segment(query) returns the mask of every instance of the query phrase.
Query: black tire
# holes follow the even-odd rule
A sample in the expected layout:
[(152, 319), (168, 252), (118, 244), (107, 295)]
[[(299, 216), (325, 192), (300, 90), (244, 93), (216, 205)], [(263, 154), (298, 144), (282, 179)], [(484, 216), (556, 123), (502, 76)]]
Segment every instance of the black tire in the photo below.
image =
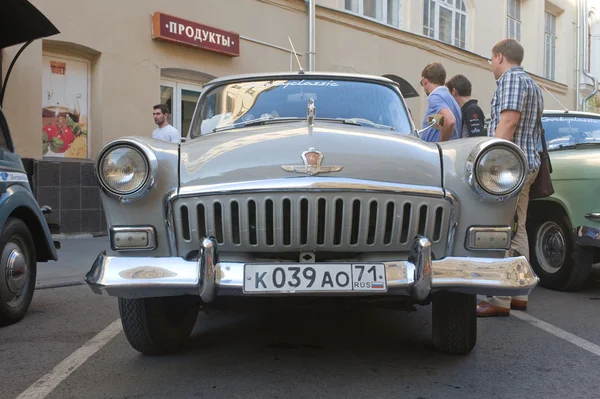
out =
[(561, 213), (547, 213), (543, 215), (537, 215), (529, 220), (527, 224), (530, 250), (531, 265), (540, 279), (540, 285), (546, 288), (562, 291), (575, 291), (581, 288), (589, 276), (593, 262), (593, 254), (589, 249), (580, 246), (574, 242), (570, 223), (565, 215)]
[(22, 220), (15, 218), (9, 218), (4, 225), (0, 237), (0, 325), (3, 326), (15, 323), (23, 319), (29, 308), (34, 294), (36, 281), (37, 269), (35, 246), (32, 236), (27, 226)]
[(476, 343), (477, 338), (476, 295), (450, 292), (439, 292), (433, 297), (432, 304), (432, 328), (433, 342), (437, 349), (445, 353), (456, 355), (464, 355), (470, 353)]
[(200, 307), (194, 302), (194, 298), (178, 296), (176, 297), (165, 297), (134, 299), (118, 298), (120, 317), (125, 335), (131, 346), (139, 352), (149, 355), (156, 355), (165, 354), (176, 351), (188, 338), (195, 324)]

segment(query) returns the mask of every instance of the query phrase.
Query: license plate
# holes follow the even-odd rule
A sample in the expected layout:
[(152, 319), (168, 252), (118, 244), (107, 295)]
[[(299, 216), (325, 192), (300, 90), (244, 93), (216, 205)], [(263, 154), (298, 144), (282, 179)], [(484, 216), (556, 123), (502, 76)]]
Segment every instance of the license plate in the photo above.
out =
[(244, 291), (249, 293), (256, 292), (270, 292), (274, 293), (295, 292), (334, 292), (355, 291), (370, 292), (387, 290), (384, 264), (296, 264), (292, 265), (278, 264), (246, 264), (244, 268)]

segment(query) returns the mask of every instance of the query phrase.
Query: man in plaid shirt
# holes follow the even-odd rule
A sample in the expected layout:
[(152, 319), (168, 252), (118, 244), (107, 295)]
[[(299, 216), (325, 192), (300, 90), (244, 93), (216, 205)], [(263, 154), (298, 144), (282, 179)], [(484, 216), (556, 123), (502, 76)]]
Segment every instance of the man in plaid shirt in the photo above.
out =
[[(518, 199), (517, 210), (518, 225), (517, 231), (512, 240), (509, 256), (525, 256), (529, 261), (529, 246), (526, 229), (526, 220), (530, 188), (538, 175), (540, 164), (540, 158), (537, 149), (538, 140), (541, 134), (541, 127), (537, 123), (538, 113), (540, 117), (543, 110), (543, 100), (542, 93), (539, 87), (529, 76), (521, 66), (524, 55), (523, 47), (514, 39), (506, 39), (497, 43), (492, 50), (492, 70), (497, 81), (497, 87), (491, 105), (491, 121), (487, 135), (512, 141), (524, 151), (528, 162), (529, 171), (522, 190)], [(511, 309), (525, 310), (527, 306), (527, 295), (518, 297), (492, 297), (479, 303), (477, 310), (477, 316), (508, 316)]]

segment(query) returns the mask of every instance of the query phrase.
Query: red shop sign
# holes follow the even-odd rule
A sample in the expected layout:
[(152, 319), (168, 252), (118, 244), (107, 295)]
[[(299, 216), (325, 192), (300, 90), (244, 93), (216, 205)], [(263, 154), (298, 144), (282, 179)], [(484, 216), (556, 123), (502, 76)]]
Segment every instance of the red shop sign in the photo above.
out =
[(152, 39), (161, 40), (185, 45), (216, 52), (236, 57), (240, 55), (239, 44), (239, 34), (207, 26), (156, 11), (153, 15), (152, 32)]

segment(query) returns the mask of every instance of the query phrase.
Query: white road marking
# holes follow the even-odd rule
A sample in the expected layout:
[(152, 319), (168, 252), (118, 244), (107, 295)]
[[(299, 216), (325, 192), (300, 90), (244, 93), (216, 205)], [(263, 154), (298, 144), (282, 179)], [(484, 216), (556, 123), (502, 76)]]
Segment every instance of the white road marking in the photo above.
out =
[(511, 310), (511, 314), (518, 318), (535, 326), (555, 336), (571, 343), (593, 354), (600, 356), (600, 346), (586, 340), (559, 328), (553, 325), (543, 321), (521, 311)]
[(40, 399), (45, 397), (53, 391), (57, 386), (100, 349), (104, 346), (120, 332), (122, 331), (122, 325), (120, 319), (117, 319), (106, 328), (91, 339), (52, 369), (50, 372), (39, 379), (26, 390), (17, 397), (17, 399)]

